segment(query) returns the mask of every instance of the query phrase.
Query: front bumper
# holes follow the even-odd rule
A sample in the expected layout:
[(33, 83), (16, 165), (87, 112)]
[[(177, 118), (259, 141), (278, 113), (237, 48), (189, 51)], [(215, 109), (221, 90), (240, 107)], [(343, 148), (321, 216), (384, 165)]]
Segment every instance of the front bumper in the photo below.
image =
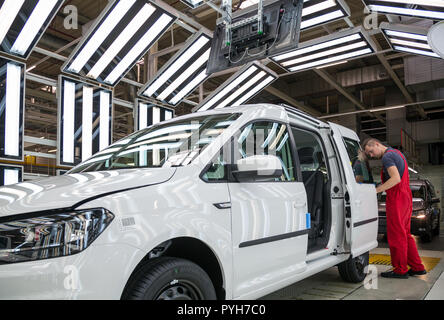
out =
[(80, 254), (71, 256), (38, 261), (4, 265), (0, 265), (0, 300), (64, 300), (69, 299), (92, 300), (100, 299), (109, 300), (115, 300), (120, 299), (125, 285), (137, 263), (145, 256), (141, 250), (127, 245), (114, 244), (110, 245), (92, 245)]
[[(425, 233), (427, 229), (428, 218), (421, 219), (415, 218), (417, 217), (412, 216), (411, 221), (411, 234), (414, 235), (419, 236)], [(387, 232), (387, 225), (386, 216), (384, 215), (380, 215), (379, 218), (378, 234), (386, 234)]]
[(417, 217), (412, 217), (411, 222), (411, 234), (419, 236), (427, 232), (428, 217), (421, 219), (415, 218)]

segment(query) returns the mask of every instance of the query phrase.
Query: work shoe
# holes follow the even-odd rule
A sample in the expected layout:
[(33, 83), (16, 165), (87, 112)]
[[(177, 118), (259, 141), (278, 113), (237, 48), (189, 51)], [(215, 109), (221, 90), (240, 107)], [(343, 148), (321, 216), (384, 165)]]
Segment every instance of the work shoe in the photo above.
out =
[(408, 272), (404, 274), (400, 274), (396, 273), (393, 271), (388, 271), (386, 272), (382, 272), (381, 275), (382, 277), (387, 278), (407, 279), (409, 278)]
[(419, 271), (415, 271), (411, 269), (408, 272), (409, 275), (412, 276), (416, 276), (423, 275), (427, 274), (427, 271), (425, 270)]

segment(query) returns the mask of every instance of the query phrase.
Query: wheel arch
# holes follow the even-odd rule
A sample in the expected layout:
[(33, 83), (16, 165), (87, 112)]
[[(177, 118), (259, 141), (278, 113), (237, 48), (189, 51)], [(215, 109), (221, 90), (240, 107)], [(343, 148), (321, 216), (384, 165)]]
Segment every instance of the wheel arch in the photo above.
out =
[(156, 246), (137, 264), (126, 283), (122, 295), (122, 297), (126, 294), (127, 288), (133, 277), (140, 268), (150, 262), (159, 257), (169, 257), (185, 259), (194, 263), (201, 267), (209, 276), (215, 288), (217, 297), (220, 300), (225, 300), (226, 296), (225, 285), (226, 283), (222, 263), (214, 251), (204, 242), (198, 239), (190, 237), (178, 237), (166, 241)]

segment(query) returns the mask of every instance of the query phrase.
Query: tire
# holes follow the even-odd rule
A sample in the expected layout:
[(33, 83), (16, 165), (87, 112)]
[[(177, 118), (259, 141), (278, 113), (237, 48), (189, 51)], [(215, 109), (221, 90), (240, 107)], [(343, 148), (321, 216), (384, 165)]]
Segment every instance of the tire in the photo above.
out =
[(421, 242), (425, 243), (429, 243), (431, 242), (433, 238), (433, 234), (432, 230), (428, 231), (427, 232), (420, 235)]
[(339, 274), (344, 281), (354, 283), (358, 283), (363, 281), (367, 275), (366, 270), (369, 264), (369, 254), (368, 252), (360, 256), (354, 258), (350, 258), (342, 263), (338, 265)]
[(440, 215), (439, 213), (437, 220), (438, 218), (437, 225), (433, 231), (433, 235), (439, 236), (440, 234)]
[(205, 271), (197, 265), (187, 260), (167, 257), (161, 257), (150, 261), (136, 270), (129, 282), (122, 297), (123, 300), (217, 300), (215, 289), (211, 280)]

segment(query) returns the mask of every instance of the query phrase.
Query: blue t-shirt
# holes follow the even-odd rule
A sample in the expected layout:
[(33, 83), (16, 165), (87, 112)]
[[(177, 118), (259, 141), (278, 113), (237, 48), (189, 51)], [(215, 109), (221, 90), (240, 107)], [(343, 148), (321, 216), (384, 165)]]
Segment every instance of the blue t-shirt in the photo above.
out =
[(389, 175), (387, 170), (389, 167), (396, 166), (398, 170), (400, 177), (402, 178), (405, 171), (405, 163), (403, 157), (396, 152), (390, 151), (395, 149), (389, 148), (382, 158), (383, 169), (384, 175), (384, 182), (390, 179), (390, 175)]

